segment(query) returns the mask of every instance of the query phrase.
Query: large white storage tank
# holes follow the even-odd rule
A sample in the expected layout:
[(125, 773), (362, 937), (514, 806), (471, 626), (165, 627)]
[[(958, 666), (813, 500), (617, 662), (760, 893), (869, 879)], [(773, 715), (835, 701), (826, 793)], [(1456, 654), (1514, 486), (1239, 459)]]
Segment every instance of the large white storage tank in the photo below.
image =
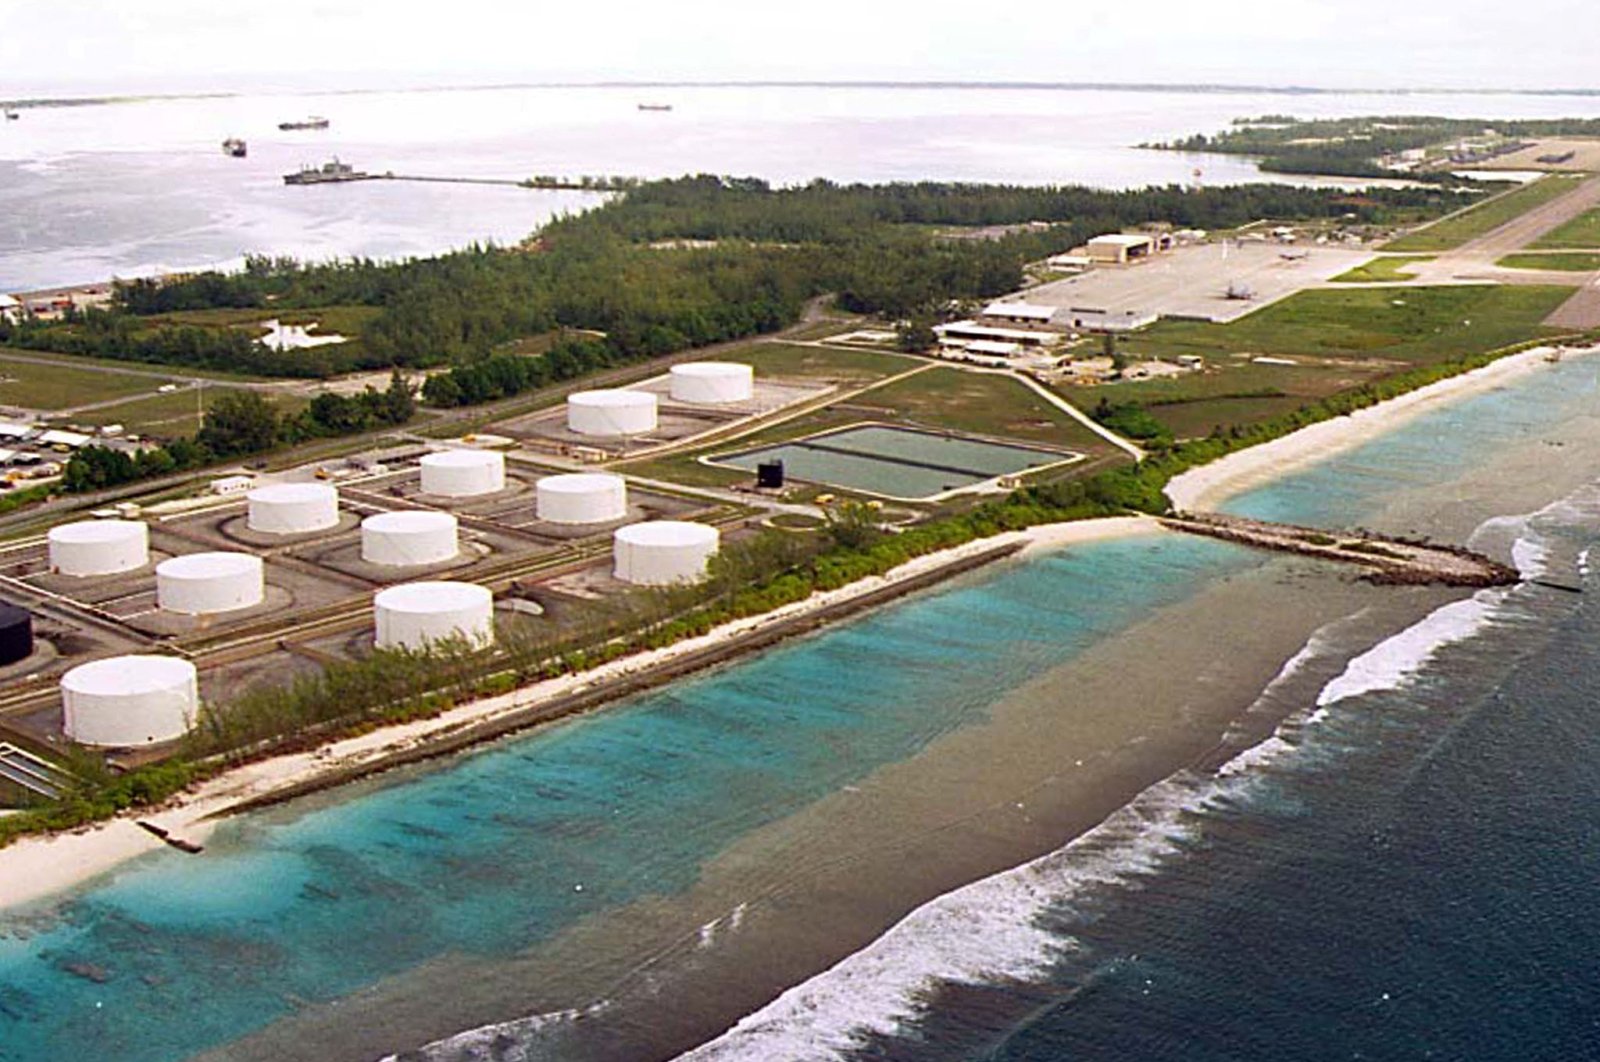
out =
[(475, 584), (447, 581), (428, 581), (398, 585), (378, 592), (374, 597), (375, 643), (378, 648), (422, 650), (432, 643), (458, 637), (478, 646), (487, 646), (494, 641), (493, 594), (486, 588)]
[(458, 551), (458, 523), (455, 515), (434, 511), (400, 511), (382, 513), (367, 517), (361, 524), (361, 555), (363, 560), (375, 564), (394, 566), (413, 566), (440, 563), (456, 558)]
[(148, 528), (143, 522), (122, 520), (89, 520), (59, 526), (50, 530), (47, 537), (50, 568), (62, 574), (80, 577), (113, 574), (140, 568), (149, 563)]
[(152, 745), (180, 738), (193, 727), (199, 708), (196, 667), (189, 661), (170, 656), (128, 655), (95, 661), (70, 669), (60, 682), (64, 711), (64, 732), (69, 739), (87, 745), (113, 747)]
[(260, 557), (248, 553), (219, 551), (182, 555), (162, 562), (156, 569), (158, 606), (165, 611), (193, 615), (227, 612), (260, 604), (265, 596), (264, 563)]
[(751, 400), (754, 392), (754, 372), (752, 366), (733, 362), (690, 362), (674, 366), (669, 371), (670, 397), (676, 401), (695, 404), (725, 404)]
[(464, 497), (498, 492), (505, 488), (505, 458), (500, 452), (473, 450), (448, 450), (426, 455), (421, 460), (421, 488), (424, 493), (453, 497)]
[(265, 486), (251, 491), (247, 496), (247, 526), (252, 531), (275, 534), (310, 533), (335, 527), (339, 523), (338, 492), (333, 486), (319, 483), (290, 483)]
[(649, 392), (624, 390), (594, 390), (574, 393), (567, 398), (567, 421), (569, 429), (578, 434), (608, 437), (636, 435), (654, 431), (657, 426), (657, 396)]
[(561, 524), (585, 524), (609, 522), (624, 519), (627, 513), (627, 493), (625, 480), (620, 476), (601, 473), (580, 473), (549, 476), (539, 480), (536, 486), (536, 514), (540, 520)]
[(709, 560), (718, 550), (720, 538), (718, 530), (708, 525), (681, 521), (651, 521), (620, 527), (614, 534), (614, 575), (620, 580), (639, 585), (664, 585), (698, 580), (704, 576)]

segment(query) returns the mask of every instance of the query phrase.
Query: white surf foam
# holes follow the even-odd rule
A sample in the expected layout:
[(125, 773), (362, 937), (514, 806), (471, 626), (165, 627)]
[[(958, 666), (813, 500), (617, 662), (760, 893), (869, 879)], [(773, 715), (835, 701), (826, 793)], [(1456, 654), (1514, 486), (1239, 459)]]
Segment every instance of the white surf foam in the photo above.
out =
[[(424, 1047), (414, 1057), (426, 1059), (447, 1059), (451, 1062), (533, 1062), (535, 1056), (531, 1047), (551, 1030), (603, 1012), (610, 1005), (603, 1001), (585, 1008), (556, 1011), (470, 1029)], [(399, 1055), (387, 1055), (379, 1062), (399, 1062)]]
[(970, 983), (1037, 976), (1055, 959), (1075, 945), (1037, 925), (1039, 915), (1097, 885), (1118, 884), (1149, 873), (1179, 852), (1191, 831), (1187, 813), (1208, 798), (1216, 782), (1186, 774), (1156, 785), (1098, 827), (1060, 849), (927, 902), (861, 951), (786, 992), (714, 1040), (680, 1057), (680, 1062), (762, 1062), (779, 1058), (795, 1062), (836, 1059), (859, 1045), (867, 1035), (891, 1033), (922, 1009), (925, 995), (941, 982)]
[(1415, 678), (1416, 674), (1444, 647), (1468, 638), (1486, 626), (1496, 608), (1505, 598), (1506, 590), (1482, 590), (1470, 598), (1442, 606), (1413, 626), (1387, 639), (1350, 661), (1340, 675), (1323, 688), (1315, 703), (1320, 708), (1348, 698), (1376, 691), (1399, 688)]
[(1279, 734), (1275, 734), (1258, 744), (1240, 753), (1219, 768), (1216, 775), (1221, 778), (1229, 778), (1280, 760), (1298, 751), (1298, 746), (1289, 743)]

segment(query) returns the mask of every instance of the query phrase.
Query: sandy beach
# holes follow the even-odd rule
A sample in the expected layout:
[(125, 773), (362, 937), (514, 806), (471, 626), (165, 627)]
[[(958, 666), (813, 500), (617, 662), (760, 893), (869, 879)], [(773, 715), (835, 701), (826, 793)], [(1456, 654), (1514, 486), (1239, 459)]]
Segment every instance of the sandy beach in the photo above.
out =
[(660, 669), (673, 662), (748, 635), (893, 588), (999, 547), (1022, 546), (1021, 555), (1119, 536), (1160, 531), (1153, 519), (1129, 517), (1056, 524), (992, 537), (914, 559), (886, 574), (823, 593), (764, 614), (728, 623), (704, 635), (613, 661), (593, 669), (541, 682), (501, 695), (464, 704), (430, 719), (383, 728), (309, 752), (275, 757), (235, 768), (208, 781), (157, 810), (120, 817), (103, 824), (59, 835), (24, 838), (0, 850), (0, 909), (37, 901), (82, 885), (135, 858), (163, 848), (163, 842), (137, 824), (142, 821), (158, 826), (177, 839), (203, 844), (220, 817), (235, 808), (338, 775), (351, 776), (364, 767), (437, 743), (467, 728), (477, 727), (555, 699)]
[[(165, 829), (176, 838), (203, 844), (219, 817), (242, 805), (258, 803), (280, 791), (299, 791), (329, 776), (358, 774), (361, 769), (449, 738), (463, 730), (526, 711), (529, 707), (660, 668), (679, 659), (922, 576), (989, 549), (1007, 545), (1022, 545), (1022, 556), (1096, 540), (1158, 530), (1151, 518), (1127, 517), (1057, 524), (1001, 535), (915, 559), (881, 577), (875, 577), (783, 607), (765, 615), (740, 620), (667, 648), (632, 655), (598, 667), (457, 707), (434, 718), (381, 729), (310, 752), (275, 757), (225, 772), (158, 810), (122, 817), (101, 825), (57, 836), (26, 838), (0, 850), (0, 909), (37, 901), (84, 884), (134, 858), (162, 848), (162, 842), (137, 824), (142, 820)], [(1279, 439), (1238, 452), (1174, 478), (1166, 490), (1176, 509), (1199, 511), (1214, 507), (1230, 496), (1261, 485), (1293, 469), (1359, 445), (1438, 405), (1502, 386), (1542, 366), (1553, 348), (1540, 346), (1346, 416), (1325, 421)], [(1565, 354), (1590, 354), (1595, 347)]]
[[(1486, 366), (1441, 381), (1345, 416), (1314, 424), (1292, 434), (1232, 454), (1174, 477), (1165, 490), (1175, 508), (1187, 511), (1212, 510), (1229, 497), (1260, 486), (1292, 470), (1361, 445), (1432, 408), (1505, 385), (1544, 365), (1555, 347), (1540, 347), (1499, 359)], [(1591, 354), (1598, 348), (1563, 349), (1563, 357)]]

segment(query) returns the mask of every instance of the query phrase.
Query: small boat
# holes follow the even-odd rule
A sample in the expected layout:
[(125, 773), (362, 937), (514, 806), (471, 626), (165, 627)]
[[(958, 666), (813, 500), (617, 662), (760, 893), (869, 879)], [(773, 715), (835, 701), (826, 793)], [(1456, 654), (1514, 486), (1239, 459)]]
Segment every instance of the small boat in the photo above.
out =
[(327, 129), (331, 123), (328, 118), (317, 116), (311, 116), (304, 119), (280, 122), (278, 128), (283, 131), (302, 130), (314, 130)]
[(236, 158), (243, 158), (247, 156), (248, 149), (247, 144), (243, 139), (231, 137), (222, 142), (222, 150), (226, 155)]
[(672, 104), (662, 104), (640, 103), (636, 105), (639, 111), (652, 112), (669, 112), (673, 110)]
[(17, 120), (20, 118), (20, 114), (16, 111), (7, 107), (4, 111), (4, 113), (6, 120)]

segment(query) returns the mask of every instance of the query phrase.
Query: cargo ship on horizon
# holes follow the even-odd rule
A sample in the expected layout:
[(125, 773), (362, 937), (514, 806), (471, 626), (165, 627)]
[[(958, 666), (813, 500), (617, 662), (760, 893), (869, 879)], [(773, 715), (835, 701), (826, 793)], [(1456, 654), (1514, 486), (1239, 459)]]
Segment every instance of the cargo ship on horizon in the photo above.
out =
[(280, 122), (278, 128), (283, 131), (304, 130), (315, 130), (326, 129), (331, 125), (328, 118), (317, 116), (313, 116), (303, 119)]

